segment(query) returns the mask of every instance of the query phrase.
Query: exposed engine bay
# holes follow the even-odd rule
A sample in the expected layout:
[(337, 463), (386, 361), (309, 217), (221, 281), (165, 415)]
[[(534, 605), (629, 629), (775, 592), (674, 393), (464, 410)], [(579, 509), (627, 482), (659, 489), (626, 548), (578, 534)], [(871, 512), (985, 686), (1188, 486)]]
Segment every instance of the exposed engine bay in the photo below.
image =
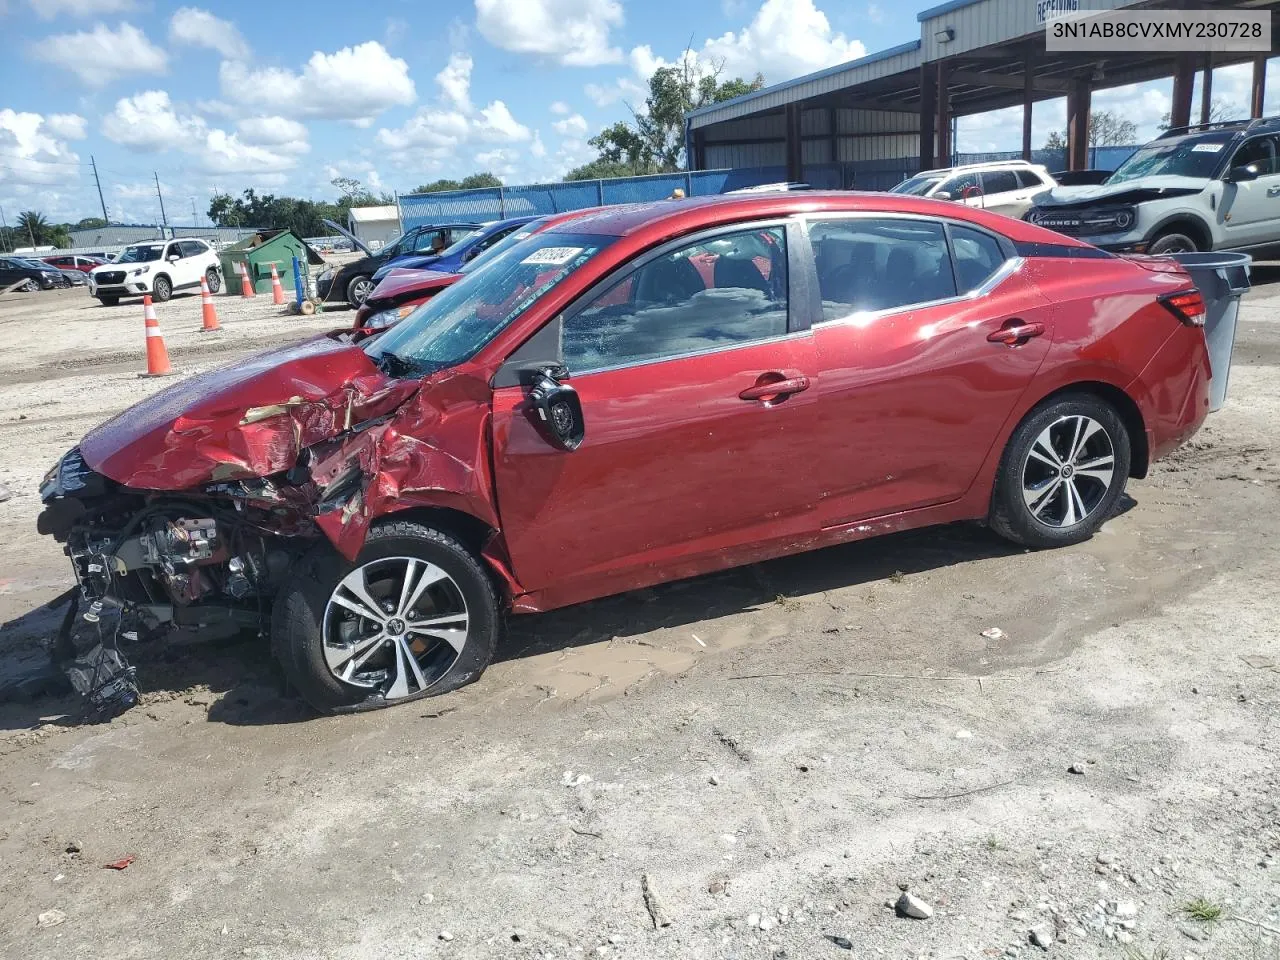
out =
[(134, 674), (119, 646), (120, 639), (154, 635), (171, 627), (219, 627), (227, 631), (254, 630), (267, 636), (271, 599), (296, 558), (319, 534), (299, 536), (309, 524), (304, 518), (259, 501), (269, 482), (211, 484), (198, 496), (146, 495), (124, 488), (89, 469), (77, 450), (71, 450), (41, 486), (46, 508), (39, 518), (39, 530), (65, 544), (80, 589), (63, 624), (56, 655), (71, 682), (99, 715), (110, 716), (133, 705), (139, 694)]

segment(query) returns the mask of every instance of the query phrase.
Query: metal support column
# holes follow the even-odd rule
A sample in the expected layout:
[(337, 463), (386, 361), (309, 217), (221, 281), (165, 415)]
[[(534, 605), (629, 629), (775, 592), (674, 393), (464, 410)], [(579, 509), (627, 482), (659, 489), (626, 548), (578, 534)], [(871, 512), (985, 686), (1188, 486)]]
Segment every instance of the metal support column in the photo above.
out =
[(1170, 125), (1174, 128), (1185, 127), (1190, 124), (1191, 108), (1194, 84), (1195, 64), (1194, 55), (1184, 53), (1177, 56), (1173, 85), (1172, 103)]
[(920, 166), (922, 170), (933, 168), (935, 164), (936, 98), (936, 77), (929, 64), (923, 64), (920, 69), (921, 94), (920, 117)]
[(1251, 104), (1250, 117), (1255, 118), (1263, 117), (1268, 59), (1267, 54), (1260, 54), (1254, 58), (1251, 97)]
[(1205, 55), (1205, 65), (1202, 74), (1200, 124), (1206, 124), (1210, 123), (1212, 104), (1213, 60), (1213, 53), (1208, 51)]
[(798, 182), (803, 179), (802, 164), (801, 115), (801, 106), (797, 103), (787, 104), (785, 109), (786, 161), (786, 176), (789, 181)]
[(1068, 170), (1088, 169), (1088, 157), (1089, 119), (1091, 107), (1091, 94), (1089, 83), (1083, 80), (1075, 80), (1072, 84), (1068, 97), (1067, 107), (1068, 115)]
[(937, 148), (938, 166), (949, 166), (951, 162), (952, 147), (951, 138), (952, 122), (949, 98), (948, 81), (949, 68), (946, 60), (939, 60), (937, 66)]
[(1031, 158), (1032, 144), (1032, 123), (1034, 80), (1034, 65), (1031, 52), (1029, 50), (1024, 56), (1023, 63), (1024, 75), (1023, 98), (1022, 159), (1029, 162)]

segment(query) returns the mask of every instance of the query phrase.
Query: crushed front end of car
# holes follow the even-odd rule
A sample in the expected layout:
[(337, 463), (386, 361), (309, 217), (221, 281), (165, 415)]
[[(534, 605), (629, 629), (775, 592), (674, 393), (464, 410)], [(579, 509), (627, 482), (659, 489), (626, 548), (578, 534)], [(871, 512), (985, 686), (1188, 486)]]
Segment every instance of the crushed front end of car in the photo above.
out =
[(371, 516), (368, 506), (381, 488), (384, 504), (394, 500), (409, 462), (422, 467), (423, 457), (405, 459), (405, 441), (391, 427), (394, 413), (421, 389), (422, 380), (389, 378), (358, 348), (340, 339), (318, 338), (174, 384), (91, 432), (55, 464), (42, 481), (38, 531), (63, 543), (79, 588), (65, 619), (54, 654), (71, 682), (99, 717), (112, 716), (137, 702), (138, 683), (121, 647), (121, 640), (164, 636), (172, 627), (198, 630), (205, 635), (253, 630), (269, 636), (272, 600), (303, 554), (325, 541), (350, 556), (360, 547)]

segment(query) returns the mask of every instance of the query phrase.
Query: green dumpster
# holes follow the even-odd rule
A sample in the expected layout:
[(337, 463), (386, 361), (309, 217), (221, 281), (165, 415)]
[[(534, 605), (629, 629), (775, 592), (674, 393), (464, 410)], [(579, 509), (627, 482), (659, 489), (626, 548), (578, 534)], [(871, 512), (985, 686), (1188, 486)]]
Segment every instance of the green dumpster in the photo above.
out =
[(238, 296), (242, 291), (241, 275), (247, 270), (255, 293), (271, 294), (271, 269), (274, 264), (287, 298), (292, 298), (294, 284), (292, 263), (295, 256), (313, 266), (321, 266), (325, 263), (321, 256), (291, 229), (271, 229), (257, 232), (218, 252), (224, 279), (223, 289), (226, 294)]

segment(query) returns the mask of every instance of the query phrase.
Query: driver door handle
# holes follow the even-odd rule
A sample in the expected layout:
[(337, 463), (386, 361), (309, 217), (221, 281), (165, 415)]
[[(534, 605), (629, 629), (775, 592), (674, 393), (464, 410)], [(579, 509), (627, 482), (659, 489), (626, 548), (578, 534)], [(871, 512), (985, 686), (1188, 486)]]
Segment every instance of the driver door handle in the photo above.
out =
[(1044, 324), (1039, 322), (1025, 322), (1018, 320), (1010, 320), (1000, 329), (988, 335), (987, 339), (992, 342), (1005, 344), (1012, 346), (1024, 343), (1030, 339), (1045, 334)]
[(744, 400), (755, 401), (791, 395), (802, 392), (810, 387), (810, 380), (804, 376), (795, 377), (757, 384), (740, 392), (739, 397)]
[(1268, 188), (1266, 193), (1268, 197), (1273, 197), (1280, 196), (1280, 186), (1274, 186)]

